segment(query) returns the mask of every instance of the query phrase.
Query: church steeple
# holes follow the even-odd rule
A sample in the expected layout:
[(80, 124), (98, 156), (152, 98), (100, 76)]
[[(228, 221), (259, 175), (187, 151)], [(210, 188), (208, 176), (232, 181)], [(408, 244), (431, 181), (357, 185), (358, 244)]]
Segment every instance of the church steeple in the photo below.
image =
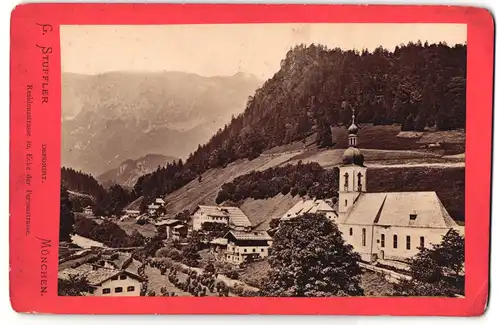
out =
[(359, 130), (355, 122), (355, 112), (352, 108), (352, 123), (348, 129), (348, 147), (345, 151), (343, 157), (343, 162), (341, 166), (339, 166), (339, 206), (338, 212), (342, 221), (347, 214), (360, 194), (366, 191), (366, 171), (367, 169), (364, 165), (364, 157), (359, 148), (357, 148), (358, 144), (358, 137), (357, 135)]
[(352, 110), (352, 123), (350, 127), (348, 129), (348, 135), (349, 147), (357, 147), (358, 143), (357, 138), (358, 128), (355, 123), (355, 111), (353, 107)]
[(344, 153), (343, 158), (343, 165), (354, 165), (363, 166), (364, 161), (364, 157), (360, 150), (357, 148), (358, 144), (358, 136), (357, 138), (358, 128), (355, 122), (355, 112), (353, 107), (352, 112), (352, 123), (348, 130), (348, 147)]

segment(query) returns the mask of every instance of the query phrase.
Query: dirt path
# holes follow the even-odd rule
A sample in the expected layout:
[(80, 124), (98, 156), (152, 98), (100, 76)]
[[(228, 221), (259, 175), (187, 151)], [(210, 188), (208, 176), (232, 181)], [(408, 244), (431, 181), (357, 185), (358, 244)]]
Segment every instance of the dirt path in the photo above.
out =
[(161, 288), (166, 287), (169, 292), (174, 292), (176, 296), (192, 296), (191, 294), (175, 287), (168, 279), (168, 274), (162, 275), (159, 269), (150, 267), (151, 266), (146, 266), (145, 273), (148, 278), (148, 290), (154, 290), (157, 296), (161, 296)]

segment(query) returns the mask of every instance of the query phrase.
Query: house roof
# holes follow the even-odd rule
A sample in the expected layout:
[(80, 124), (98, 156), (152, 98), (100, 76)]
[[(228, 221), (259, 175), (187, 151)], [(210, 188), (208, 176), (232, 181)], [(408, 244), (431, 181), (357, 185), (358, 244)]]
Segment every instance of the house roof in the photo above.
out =
[(247, 232), (245, 231), (237, 231), (231, 230), (226, 234), (225, 238), (226, 238), (231, 235), (236, 239), (239, 240), (272, 240), (272, 239), (267, 232), (267, 231), (262, 230), (256, 231), (257, 230)]
[(156, 198), (155, 203), (160, 204), (165, 204), (165, 201), (161, 198)]
[(173, 229), (180, 229), (185, 227), (185, 225), (181, 224), (174, 226)]
[(162, 220), (155, 223), (156, 226), (161, 226), (165, 225), (170, 226), (182, 223), (182, 221), (181, 220), (173, 219), (164, 219), (166, 220)]
[[(126, 261), (129, 260), (132, 255), (132, 254), (128, 253), (118, 252), (118, 256), (115, 260), (109, 261), (116, 265), (118, 269), (122, 269)], [(126, 266), (125, 270), (126, 270), (135, 274), (137, 274), (139, 268), (141, 264), (141, 262), (135, 259), (132, 259), (131, 263)]]
[(237, 207), (228, 207), (208, 206), (200, 205), (198, 207), (199, 211), (209, 216), (222, 217), (228, 217), (230, 226), (241, 227), (251, 227), (252, 225), (247, 216), (243, 212), (242, 210)]
[(319, 200), (312, 199), (308, 200), (302, 200), (297, 203), (289, 210), (283, 215), (281, 219), (284, 220), (291, 219), (306, 213), (321, 213), (336, 212), (336, 205), (333, 205), (332, 203), (325, 200)]
[(124, 270), (115, 269), (102, 267), (97, 267), (95, 270), (91, 264), (83, 264), (76, 268), (68, 268), (61, 271), (58, 276), (61, 279), (69, 280), (71, 276), (86, 276), (87, 279), (90, 285), (95, 286), (99, 285), (106, 281), (114, 276), (124, 273), (140, 281), (144, 281), (144, 279), (138, 275), (128, 271)]
[(127, 213), (140, 213), (140, 210), (126, 209), (128, 210), (123, 210)]
[(220, 245), (227, 245), (228, 241), (227, 238), (217, 238), (215, 239), (210, 242), (211, 244)]
[(157, 209), (161, 206), (154, 204), (150, 204), (149, 206), (148, 204), (148, 208), (153, 209)]
[(88, 249), (92, 247), (106, 247), (103, 243), (95, 241), (91, 239), (75, 234), (71, 236), (71, 242), (85, 249)]
[[(420, 228), (448, 228), (455, 227), (456, 224), (446, 210), (435, 192), (391, 192), (389, 193), (362, 193), (358, 197), (343, 223), (348, 224), (369, 225), (374, 224), (384, 226), (419, 227)], [(410, 220), (410, 214), (416, 214), (415, 220)]]

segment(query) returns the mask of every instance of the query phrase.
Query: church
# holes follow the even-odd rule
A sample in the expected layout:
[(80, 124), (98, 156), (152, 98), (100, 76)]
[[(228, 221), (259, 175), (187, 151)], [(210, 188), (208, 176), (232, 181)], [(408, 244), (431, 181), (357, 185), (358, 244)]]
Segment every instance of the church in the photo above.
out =
[(429, 248), (434, 244), (440, 243), (443, 236), (453, 228), (463, 235), (463, 227), (459, 226), (451, 217), (435, 192), (385, 192), (369, 193), (366, 188), (367, 168), (364, 164), (364, 156), (358, 147), (358, 128), (352, 114), (353, 123), (348, 129), (348, 141), (349, 147), (344, 151), (342, 164), (339, 168), (339, 185), (338, 200), (335, 205), (328, 205), (328, 201), (320, 200), (309, 200), (299, 202), (286, 213), (280, 220), (286, 220), (309, 212), (324, 211), (329, 219), (337, 223), (345, 241), (353, 246), (355, 251), (359, 253), (364, 261), (371, 262), (382, 260), (404, 261), (418, 253), (421, 247)]

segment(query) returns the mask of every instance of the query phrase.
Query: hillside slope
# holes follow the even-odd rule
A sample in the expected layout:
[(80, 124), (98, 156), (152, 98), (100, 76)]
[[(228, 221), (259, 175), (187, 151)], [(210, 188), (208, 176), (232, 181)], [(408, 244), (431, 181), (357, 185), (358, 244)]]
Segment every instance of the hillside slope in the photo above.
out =
[[(418, 142), (417, 146), (434, 142), (435, 138), (430, 131), (425, 137), (410, 140), (397, 138), (397, 134), (390, 136), (384, 133), (392, 133), (392, 126), (374, 128), (367, 126), (360, 131), (360, 138), (367, 134), (384, 139), (391, 139), (393, 148), (400, 147), (406, 150), (362, 149), (368, 169), (368, 190), (376, 192), (385, 191), (418, 191), (429, 190), (436, 191), (446, 207), (455, 219), (459, 221), (464, 220), (464, 184), (465, 176), (464, 159), (448, 159), (443, 156), (443, 151), (439, 150), (435, 152), (410, 150)], [(224, 168), (211, 169), (202, 175), (201, 182), (196, 179), (165, 197), (167, 214), (172, 216), (186, 209), (193, 210), (199, 204), (216, 205), (215, 200), (222, 184), (230, 182), (240, 175), (285, 164), (295, 164), (299, 162), (316, 162), (325, 168), (333, 168), (341, 163), (344, 149), (318, 149), (310, 143), (315, 140), (312, 135), (306, 143), (298, 142), (271, 150), (252, 160), (240, 159)], [(252, 224), (260, 229), (266, 229), (271, 219), (282, 215), (301, 198), (280, 195), (265, 200), (245, 199), (237, 205), (251, 218)], [(458, 131), (448, 137), (448, 141), (464, 148), (463, 133)], [(365, 145), (370, 144), (365, 139)]]

